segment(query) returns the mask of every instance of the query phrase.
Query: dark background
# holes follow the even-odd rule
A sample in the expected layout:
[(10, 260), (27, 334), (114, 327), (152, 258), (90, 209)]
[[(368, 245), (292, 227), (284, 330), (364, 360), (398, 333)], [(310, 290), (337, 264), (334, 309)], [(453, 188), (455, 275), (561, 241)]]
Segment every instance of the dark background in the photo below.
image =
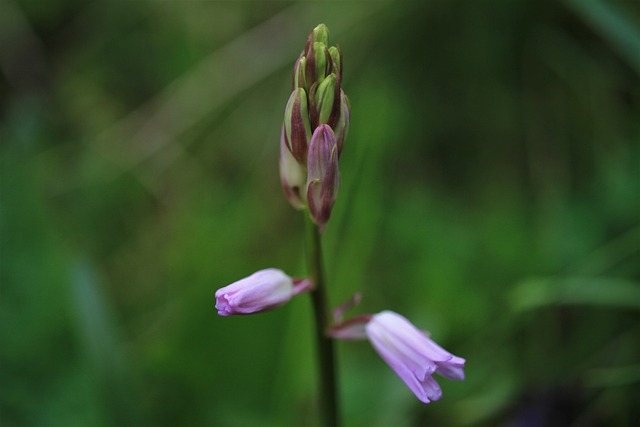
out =
[(274, 426), (315, 424), (316, 381), (309, 298), (301, 296), (279, 310), (257, 316), (219, 318), (214, 308), (214, 290), (264, 267), (279, 267), (293, 275), (303, 275), (303, 220), (283, 198), (278, 176), (278, 140), (294, 62), (311, 28), (324, 21), (330, 29), (330, 42), (342, 45), (345, 66), (343, 86), (351, 101), (351, 129), (340, 163), (342, 187), (324, 239), (330, 299), (335, 305), (361, 290), (365, 298), (355, 314), (389, 309), (402, 313), (450, 351), (467, 359), (465, 382), (441, 381), (444, 399), (424, 407), (365, 342), (338, 343), (345, 426), (630, 426), (640, 418), (640, 282), (640, 9), (635, 1), (536, 1), (532, 0), (299, 2), (0, 0), (0, 423), (4, 426)]

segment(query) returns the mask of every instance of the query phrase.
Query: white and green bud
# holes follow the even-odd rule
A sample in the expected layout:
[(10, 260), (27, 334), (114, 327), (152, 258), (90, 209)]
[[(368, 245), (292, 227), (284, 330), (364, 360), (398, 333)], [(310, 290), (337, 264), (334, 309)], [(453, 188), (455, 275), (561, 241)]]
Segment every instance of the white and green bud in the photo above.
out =
[(306, 170), (294, 157), (287, 143), (285, 133), (285, 126), (283, 125), (281, 133), (279, 167), (280, 173), (281, 185), (288, 200), (295, 209), (301, 209), (305, 207), (306, 191)]
[(335, 106), (335, 108), (339, 108), (339, 105), (335, 102), (336, 84), (336, 75), (332, 73), (327, 76), (318, 87), (315, 92), (315, 105), (318, 115), (317, 124), (324, 124), (328, 123)]
[(286, 143), (294, 157), (300, 164), (305, 164), (308, 146), (312, 133), (309, 118), (308, 104), (306, 92), (303, 88), (298, 87), (292, 93), (286, 106), (284, 119)]

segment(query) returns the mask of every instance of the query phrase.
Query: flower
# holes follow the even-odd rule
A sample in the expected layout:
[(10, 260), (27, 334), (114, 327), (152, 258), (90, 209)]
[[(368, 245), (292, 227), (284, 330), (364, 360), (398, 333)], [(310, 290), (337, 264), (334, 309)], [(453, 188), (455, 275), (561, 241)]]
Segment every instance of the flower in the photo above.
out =
[(366, 335), (378, 353), (422, 402), (427, 403), (440, 399), (442, 395), (441, 388), (432, 376), (434, 372), (446, 378), (457, 380), (463, 380), (465, 359), (452, 355), (441, 347), (419, 330), (404, 317), (391, 311), (384, 311), (373, 316), (366, 326)]
[(311, 281), (304, 279), (293, 279), (278, 269), (271, 268), (258, 271), (249, 276), (217, 290), (215, 294), (216, 300), (216, 308), (220, 316), (250, 314), (270, 310), (287, 302), (294, 296), (302, 292), (310, 290), (312, 286)]
[(349, 340), (367, 338), (381, 357), (396, 373), (422, 402), (427, 403), (440, 399), (442, 395), (441, 388), (433, 377), (434, 372), (451, 380), (463, 380), (465, 359), (453, 355), (445, 350), (419, 330), (404, 317), (392, 311), (384, 311), (374, 315), (365, 315), (350, 319), (335, 326), (328, 332), (329, 336), (340, 339)]

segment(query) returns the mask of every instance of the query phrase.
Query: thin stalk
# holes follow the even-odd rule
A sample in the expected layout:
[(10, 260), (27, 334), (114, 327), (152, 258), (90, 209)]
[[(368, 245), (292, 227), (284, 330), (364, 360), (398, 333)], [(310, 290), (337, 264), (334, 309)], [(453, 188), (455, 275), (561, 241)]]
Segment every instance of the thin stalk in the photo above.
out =
[(335, 354), (333, 340), (326, 336), (325, 332), (329, 324), (329, 309), (326, 296), (326, 283), (324, 277), (320, 230), (309, 218), (308, 212), (304, 212), (306, 225), (307, 265), (309, 277), (315, 285), (315, 289), (310, 292), (315, 320), (315, 331), (317, 343), (320, 393), (320, 411), (324, 427), (337, 427), (339, 423), (338, 397), (337, 386), (337, 373), (335, 363)]

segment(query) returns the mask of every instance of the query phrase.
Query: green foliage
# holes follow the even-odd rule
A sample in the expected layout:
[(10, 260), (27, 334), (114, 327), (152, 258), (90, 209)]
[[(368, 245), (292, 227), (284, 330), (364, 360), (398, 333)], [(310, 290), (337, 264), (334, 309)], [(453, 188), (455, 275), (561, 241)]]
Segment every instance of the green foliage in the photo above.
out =
[(351, 128), (340, 161), (342, 185), (324, 240), (330, 298), (335, 304), (362, 290), (364, 300), (355, 313), (395, 309), (429, 332), (448, 350), (469, 360), (465, 382), (443, 382), (444, 399), (423, 407), (366, 342), (339, 343), (343, 415), (346, 426), (511, 425), (537, 420), (543, 425), (630, 425), (639, 418), (640, 326), (638, 319), (640, 283), (640, 81), (639, 56), (640, 11), (636, 3), (623, 1), (341, 2), (198, 2), (159, 1), (107, 2), (5, 0), (0, 5), (0, 419), (2, 426), (167, 425), (257, 426), (314, 425), (316, 382), (309, 302), (300, 297), (273, 313), (229, 319), (215, 316), (214, 290), (269, 265), (302, 276), (303, 221), (281, 194), (278, 173), (278, 141), (294, 62), (310, 29), (325, 21), (344, 53), (343, 86), (351, 100)]

